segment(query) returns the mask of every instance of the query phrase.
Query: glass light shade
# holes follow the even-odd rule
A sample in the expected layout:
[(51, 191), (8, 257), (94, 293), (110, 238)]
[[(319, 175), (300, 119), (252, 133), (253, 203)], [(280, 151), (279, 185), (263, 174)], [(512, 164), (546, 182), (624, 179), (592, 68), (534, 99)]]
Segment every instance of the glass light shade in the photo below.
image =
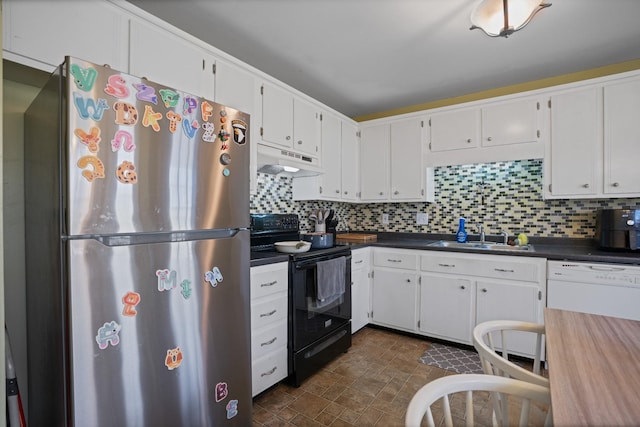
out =
[(289, 172), (294, 173), (299, 171), (299, 168), (284, 165), (283, 168), (285, 172)]
[[(506, 37), (514, 32), (519, 30), (526, 26), (535, 14), (542, 9), (552, 5), (549, 3), (545, 3), (540, 0), (482, 0), (472, 13), (471, 18), (472, 25), (470, 29), (481, 29), (488, 35), (492, 37), (502, 36)], [(505, 19), (505, 11), (507, 14), (507, 19)]]

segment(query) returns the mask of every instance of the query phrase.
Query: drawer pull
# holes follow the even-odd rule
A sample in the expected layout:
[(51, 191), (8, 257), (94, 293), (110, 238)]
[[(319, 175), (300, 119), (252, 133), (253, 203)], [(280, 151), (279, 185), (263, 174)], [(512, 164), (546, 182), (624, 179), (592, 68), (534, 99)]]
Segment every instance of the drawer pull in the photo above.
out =
[(275, 337), (270, 340), (262, 343), (261, 342), (261, 347), (270, 345), (274, 343), (277, 339), (277, 337)]
[(260, 287), (269, 287), (275, 285), (277, 282), (277, 280), (274, 280), (274, 281), (266, 283), (264, 283), (260, 284)]
[(403, 261), (402, 260), (396, 259), (387, 259), (388, 262), (398, 263)]
[(494, 268), (494, 270), (499, 272), (514, 273), (514, 270), (512, 269), (506, 269), (498, 268)]
[(276, 313), (278, 311), (275, 309), (271, 311), (272, 312), (260, 314), (261, 319), (263, 317), (268, 317)]
[(461, 290), (465, 290), (467, 288), (463, 285), (461, 285), (460, 288)]
[(454, 268), (455, 266), (455, 264), (447, 264), (440, 263), (437, 265), (443, 267)]
[(486, 294), (487, 290), (486, 288), (482, 288), (481, 290), (484, 294), (485, 292)]
[(359, 264), (363, 262), (363, 260), (359, 260), (354, 262), (355, 264)]
[(261, 377), (269, 376), (273, 374), (277, 369), (277, 366), (275, 366), (270, 370), (261, 374)]

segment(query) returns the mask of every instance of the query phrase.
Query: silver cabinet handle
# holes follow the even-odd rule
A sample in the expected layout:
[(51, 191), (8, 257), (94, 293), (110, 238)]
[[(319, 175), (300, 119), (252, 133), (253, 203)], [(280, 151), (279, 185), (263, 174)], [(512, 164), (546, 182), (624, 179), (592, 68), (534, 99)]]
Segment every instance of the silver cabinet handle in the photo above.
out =
[(486, 288), (482, 288), (481, 290), (484, 294), (485, 292), (486, 294), (487, 290)]
[(262, 348), (262, 346), (267, 346), (273, 344), (277, 339), (277, 337), (272, 338), (271, 340), (264, 342), (260, 344)]
[(340, 192), (339, 188), (338, 190), (337, 188), (335, 191), (336, 194), (339, 194)]
[(468, 138), (466, 142), (468, 143), (471, 143), (472, 141), (472, 139), (470, 138), (469, 139)]
[(407, 284), (408, 283), (411, 283), (411, 279), (406, 279)]
[(260, 314), (261, 319), (263, 317), (268, 317), (276, 313), (278, 311), (275, 309), (271, 311), (272, 312)]
[(451, 268), (455, 267), (455, 264), (447, 264), (439, 263), (438, 266), (444, 267)]
[(398, 263), (403, 261), (402, 260), (394, 259), (387, 259), (388, 262)]
[(347, 195), (348, 193), (348, 191), (344, 191), (344, 194)]
[(297, 143), (298, 144), (300, 145), (304, 142), (302, 140), (298, 140)]
[(492, 137), (487, 137), (487, 141), (492, 141)]
[(619, 187), (620, 184), (617, 182), (615, 182), (611, 185), (614, 187)]
[(394, 191), (394, 194), (397, 195), (399, 194), (399, 191), (395, 190), (397, 191)]
[(271, 375), (277, 370), (277, 366), (275, 366), (270, 370), (261, 374), (261, 377), (263, 377)]
[(274, 281), (261, 284), (260, 283), (260, 287), (269, 287), (275, 285), (277, 282), (277, 280), (274, 280)]
[(382, 192), (380, 192), (379, 195), (381, 196), (385, 193)]
[(288, 141), (291, 140), (291, 136), (286, 136), (286, 138), (284, 138)]
[(498, 272), (503, 272), (512, 273), (515, 271), (512, 269), (506, 269), (498, 268), (494, 268), (494, 270)]
[(462, 286), (461, 284), (460, 289), (465, 290), (466, 288), (463, 284)]
[(359, 260), (354, 262), (355, 264), (359, 264), (363, 262), (363, 260)]
[(585, 185), (584, 183), (582, 187), (585, 188), (589, 188), (590, 186), (587, 182)]

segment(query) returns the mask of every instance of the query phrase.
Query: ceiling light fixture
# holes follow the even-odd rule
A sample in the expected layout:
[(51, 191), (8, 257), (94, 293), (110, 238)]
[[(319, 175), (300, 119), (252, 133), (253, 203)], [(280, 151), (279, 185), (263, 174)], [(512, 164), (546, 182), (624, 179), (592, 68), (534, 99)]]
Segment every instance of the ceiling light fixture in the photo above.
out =
[(492, 37), (506, 37), (526, 26), (537, 12), (552, 5), (539, 0), (515, 0), (511, 3), (507, 0), (483, 0), (476, 7), (471, 16), (471, 21), (472, 25), (470, 29), (480, 29), (488, 35)]

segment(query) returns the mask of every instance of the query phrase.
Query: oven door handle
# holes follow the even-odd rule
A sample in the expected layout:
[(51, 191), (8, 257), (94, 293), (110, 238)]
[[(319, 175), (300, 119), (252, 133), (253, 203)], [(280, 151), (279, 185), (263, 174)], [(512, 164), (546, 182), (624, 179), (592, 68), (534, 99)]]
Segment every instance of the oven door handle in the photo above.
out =
[[(305, 270), (312, 269), (316, 268), (318, 260), (315, 260), (311, 262), (307, 262), (303, 264), (295, 264), (296, 271), (297, 270)], [(345, 261), (346, 263), (350, 263), (352, 256), (350, 255), (346, 256), (342, 255), (345, 257)], [(336, 259), (334, 258), (329, 258), (325, 260), (332, 259)], [(335, 257), (338, 258), (340, 257)]]

